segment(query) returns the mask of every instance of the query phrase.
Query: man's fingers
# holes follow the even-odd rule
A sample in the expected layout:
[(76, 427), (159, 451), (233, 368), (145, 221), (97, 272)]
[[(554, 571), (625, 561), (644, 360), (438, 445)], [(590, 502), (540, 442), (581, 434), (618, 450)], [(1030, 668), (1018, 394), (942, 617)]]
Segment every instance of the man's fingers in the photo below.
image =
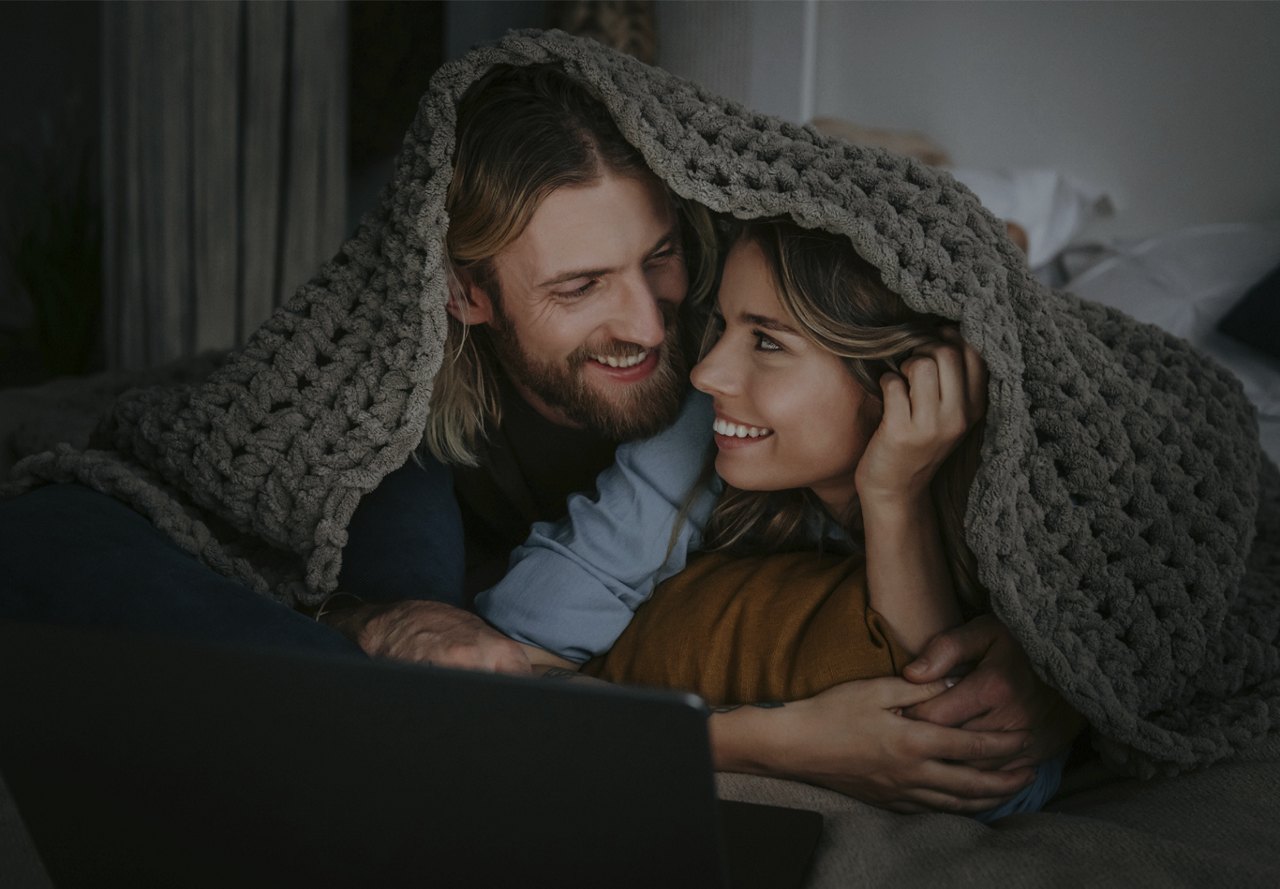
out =
[(984, 771), (967, 766), (944, 763), (929, 763), (920, 777), (924, 786), (916, 788), (910, 795), (912, 800), (933, 810), (973, 814), (994, 808), (1021, 790), (1034, 780), (1034, 771), (1030, 769), (1010, 771)]
[(941, 633), (932, 638), (920, 655), (903, 669), (903, 676), (913, 682), (929, 682), (942, 678), (962, 665), (980, 660), (994, 640), (990, 622), (983, 619), (985, 615), (961, 626)]
[(970, 729), (994, 728), (998, 730), (1007, 726), (993, 726), (982, 723), (981, 719), (991, 710), (990, 698), (980, 681), (976, 681), (971, 674), (961, 678), (947, 694), (938, 696), (912, 708), (909, 714), (911, 718), (943, 726), (963, 727)]

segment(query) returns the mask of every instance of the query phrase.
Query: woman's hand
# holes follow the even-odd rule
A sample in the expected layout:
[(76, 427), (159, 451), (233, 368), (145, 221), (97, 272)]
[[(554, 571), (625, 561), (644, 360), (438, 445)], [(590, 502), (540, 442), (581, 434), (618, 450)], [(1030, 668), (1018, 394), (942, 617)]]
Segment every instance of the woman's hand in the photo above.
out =
[(916, 685), (895, 677), (847, 682), (811, 698), (772, 708), (745, 707), (712, 715), (711, 724), (713, 754), (718, 769), (792, 778), (832, 789), (876, 806), (904, 813), (935, 811), (974, 813), (993, 808), (1035, 779), (1031, 767), (988, 772), (961, 763), (965, 761), (1012, 758), (1020, 753), (1029, 738), (1025, 732), (973, 731), (934, 725), (901, 716), (901, 711), (945, 692), (951, 679)]
[(881, 378), (883, 416), (856, 469), (855, 482), (860, 499), (878, 498), (893, 501), (922, 497), (940, 466), (974, 425), (985, 414), (987, 379), (985, 361), (950, 328), (940, 343), (919, 349), (901, 365), (902, 374), (887, 373)]

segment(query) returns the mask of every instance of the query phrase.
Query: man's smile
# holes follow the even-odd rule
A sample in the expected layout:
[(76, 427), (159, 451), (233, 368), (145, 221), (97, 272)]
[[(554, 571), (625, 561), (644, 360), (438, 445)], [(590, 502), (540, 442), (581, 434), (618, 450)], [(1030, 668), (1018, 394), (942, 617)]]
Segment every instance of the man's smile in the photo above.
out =
[(644, 349), (639, 352), (623, 356), (591, 354), (585, 364), (606, 375), (610, 380), (620, 383), (632, 383), (647, 379), (658, 367), (663, 354), (661, 349)]
[(618, 356), (592, 355), (591, 358), (598, 363), (605, 364), (612, 368), (629, 368), (639, 364), (647, 358), (651, 350), (646, 349), (632, 355), (622, 356)]

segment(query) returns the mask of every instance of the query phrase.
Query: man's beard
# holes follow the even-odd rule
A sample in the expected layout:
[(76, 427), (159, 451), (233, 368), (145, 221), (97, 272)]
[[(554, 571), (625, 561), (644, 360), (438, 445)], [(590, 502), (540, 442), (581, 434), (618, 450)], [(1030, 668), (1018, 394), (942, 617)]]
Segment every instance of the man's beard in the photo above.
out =
[(687, 365), (680, 343), (677, 308), (664, 305), (665, 339), (658, 357), (659, 364), (646, 380), (628, 384), (614, 384), (608, 393), (589, 384), (585, 365), (596, 355), (624, 357), (636, 355), (643, 348), (635, 344), (616, 342), (596, 348), (581, 347), (562, 362), (542, 362), (526, 353), (507, 318), (495, 304), (495, 312), (488, 328), (496, 357), (512, 379), (518, 380), (548, 405), (559, 410), (570, 420), (609, 440), (626, 441), (648, 437), (673, 424), (679, 412), (688, 379)]

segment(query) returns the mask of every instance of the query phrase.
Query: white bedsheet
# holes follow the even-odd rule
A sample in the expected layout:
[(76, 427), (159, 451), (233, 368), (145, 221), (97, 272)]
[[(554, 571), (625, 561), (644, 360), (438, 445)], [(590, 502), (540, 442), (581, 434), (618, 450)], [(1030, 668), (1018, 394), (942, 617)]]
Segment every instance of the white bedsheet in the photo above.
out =
[(1257, 408), (1262, 445), (1273, 461), (1280, 463), (1280, 361), (1216, 331), (1216, 325), (1249, 288), (1280, 263), (1280, 222), (1265, 224), (1212, 224), (1177, 230), (1166, 235), (1115, 243), (1098, 251), (1101, 258), (1071, 278), (1064, 288), (1082, 297), (1119, 308), (1139, 320), (1158, 325), (1185, 339), (1233, 372), (1242, 382), (1246, 395)]

